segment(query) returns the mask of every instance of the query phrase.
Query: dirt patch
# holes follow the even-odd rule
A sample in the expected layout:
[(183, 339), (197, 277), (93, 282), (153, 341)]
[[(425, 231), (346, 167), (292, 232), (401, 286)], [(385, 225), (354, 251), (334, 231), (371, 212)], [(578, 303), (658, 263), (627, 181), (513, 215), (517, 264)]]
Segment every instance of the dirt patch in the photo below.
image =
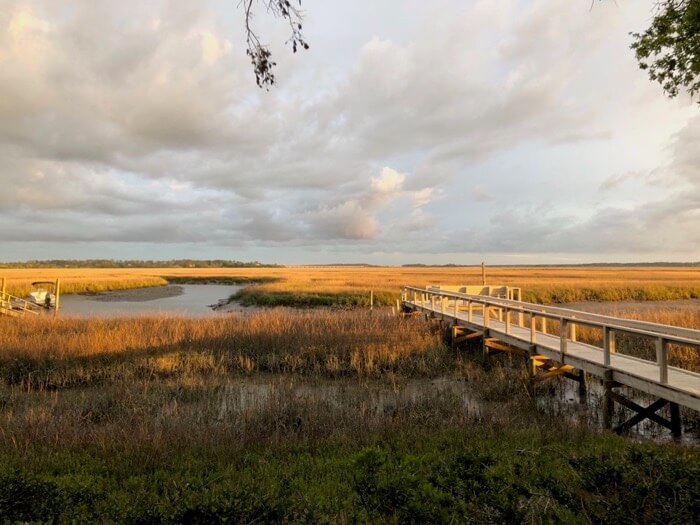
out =
[(221, 300), (218, 304), (212, 305), (208, 305), (215, 311), (224, 313), (241, 314), (248, 314), (258, 312), (262, 310), (262, 308), (257, 306), (245, 306), (238, 302), (234, 301), (230, 302), (227, 300)]
[(102, 292), (94, 294), (88, 294), (91, 300), (106, 302), (143, 302), (179, 296), (183, 294), (183, 290), (182, 286), (174, 285), (168, 285), (168, 286), (148, 287), (116, 291)]

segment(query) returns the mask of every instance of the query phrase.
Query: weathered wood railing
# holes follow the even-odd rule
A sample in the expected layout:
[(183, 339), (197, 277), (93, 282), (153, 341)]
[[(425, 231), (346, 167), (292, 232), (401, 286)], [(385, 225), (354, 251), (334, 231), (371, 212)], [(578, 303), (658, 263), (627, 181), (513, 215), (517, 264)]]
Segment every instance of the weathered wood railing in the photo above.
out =
[[(611, 356), (616, 350), (616, 334), (627, 334), (654, 340), (656, 344), (656, 364), (659, 370), (657, 382), (667, 386), (669, 379), (668, 348), (672, 344), (700, 350), (700, 330), (692, 329), (590, 313), (580, 311), (485, 296), (478, 296), (446, 291), (433, 290), (407, 286), (402, 289), (401, 298), (404, 303), (426, 308), (435, 313), (444, 316), (450, 314), (457, 320), (461, 312), (466, 312), (466, 322), (474, 323), (477, 310), (480, 318), (479, 324), (488, 330), (493, 313), (501, 321), (505, 320), (505, 335), (511, 335), (513, 324), (511, 317), (516, 314), (515, 326), (529, 329), (529, 343), (534, 346), (538, 341), (538, 335), (545, 334), (550, 336), (559, 335), (559, 350), (563, 360), (570, 342), (577, 341), (577, 327), (584, 326), (602, 330), (603, 347), (586, 344), (603, 352), (603, 366), (611, 367)], [(547, 320), (557, 321), (559, 325), (558, 334), (548, 332)], [(529, 319), (529, 324), (525, 324), (526, 315)], [(633, 358), (647, 362), (651, 361), (637, 358)]]

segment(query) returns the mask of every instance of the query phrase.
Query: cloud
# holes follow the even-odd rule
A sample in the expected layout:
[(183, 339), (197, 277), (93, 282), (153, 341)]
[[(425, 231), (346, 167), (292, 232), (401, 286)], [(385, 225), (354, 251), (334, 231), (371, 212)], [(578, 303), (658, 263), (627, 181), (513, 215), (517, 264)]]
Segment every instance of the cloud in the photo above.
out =
[(377, 177), (371, 177), (368, 189), (332, 205), (322, 205), (317, 208), (306, 213), (305, 221), (311, 232), (323, 239), (334, 239), (332, 238), (363, 240), (375, 239), (380, 232), (378, 216), (390, 206), (395, 200), (403, 195), (402, 188), (407, 175), (385, 166)]
[(432, 187), (428, 187), (412, 193), (413, 201), (413, 207), (419, 208), (428, 204), (432, 201), (434, 190)]
[(322, 2), (307, 5), (312, 49), (302, 56), (280, 51), (279, 85), (269, 93), (256, 89), (245, 52), (238, 11), (227, 1), (78, 1), (70, 6), (36, 0), (5, 0), (0, 16), (0, 241), (73, 243), (134, 242), (148, 244), (153, 258), (164, 243), (277, 249), (280, 262), (292, 246), (327, 254), (385, 253), (461, 253), (598, 252), (620, 248), (639, 255), (657, 248), (680, 254), (697, 249), (695, 229), (700, 182), (699, 121), (686, 101), (665, 101), (637, 68), (628, 49), (627, 33), (647, 21), (647, 8), (621, 1), (618, 8), (544, 0), (535, 3), (442, 1), (407, 8), (400, 2), (354, 4), (342, 20)]
[(404, 175), (391, 168), (385, 167), (377, 178), (373, 178), (371, 186), (373, 190), (379, 193), (386, 194), (396, 193), (396, 192), (400, 191), (406, 178)]

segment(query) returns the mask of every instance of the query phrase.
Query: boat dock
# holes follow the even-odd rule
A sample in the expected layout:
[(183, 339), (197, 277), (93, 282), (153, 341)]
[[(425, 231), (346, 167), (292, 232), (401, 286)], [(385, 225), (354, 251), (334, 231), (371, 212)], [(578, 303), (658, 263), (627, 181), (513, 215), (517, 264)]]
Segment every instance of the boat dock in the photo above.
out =
[[(600, 378), (605, 386), (604, 426), (612, 429), (613, 403), (618, 403), (632, 410), (636, 415), (613, 428), (618, 433), (624, 432), (645, 419), (649, 419), (669, 429), (677, 436), (681, 433), (680, 405), (700, 412), (700, 373), (668, 364), (669, 349), (682, 347), (700, 352), (700, 330), (691, 329), (595, 314), (569, 309), (539, 305), (520, 301), (520, 289), (507, 287), (437, 286), (422, 288), (406, 286), (401, 291), (401, 304), (405, 313), (423, 314), (430, 319), (437, 319), (451, 326), (453, 345), (472, 340), (481, 340), (483, 351), (515, 352), (527, 355), (532, 386), (551, 377), (562, 376), (578, 381), (584, 390), (587, 375)], [(622, 335), (653, 341), (656, 351), (656, 360), (648, 360), (616, 352), (616, 341)], [(616, 390), (624, 385), (658, 399), (646, 407), (639, 405)], [(577, 327), (588, 327), (599, 333), (602, 346), (578, 340)], [(659, 408), (670, 405), (669, 419), (658, 414)]]
[[(23, 298), (12, 295), (7, 292), (7, 281), (4, 277), (0, 279), (0, 316), (11, 317), (23, 317), (33, 315), (38, 315), (44, 308), (36, 303)], [(54, 285), (55, 295), (55, 304), (53, 305), (54, 315), (58, 313), (60, 292), (60, 280), (56, 280)]]

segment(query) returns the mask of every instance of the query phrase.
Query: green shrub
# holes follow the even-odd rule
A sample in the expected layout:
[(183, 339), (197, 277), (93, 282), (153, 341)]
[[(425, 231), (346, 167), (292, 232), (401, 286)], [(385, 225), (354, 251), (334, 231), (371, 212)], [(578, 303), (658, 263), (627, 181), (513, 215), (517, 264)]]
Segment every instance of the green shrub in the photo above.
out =
[(49, 522), (57, 519), (66, 501), (65, 495), (55, 483), (41, 480), (18, 470), (0, 475), (0, 521), (8, 522), (30, 522), (34, 521)]

